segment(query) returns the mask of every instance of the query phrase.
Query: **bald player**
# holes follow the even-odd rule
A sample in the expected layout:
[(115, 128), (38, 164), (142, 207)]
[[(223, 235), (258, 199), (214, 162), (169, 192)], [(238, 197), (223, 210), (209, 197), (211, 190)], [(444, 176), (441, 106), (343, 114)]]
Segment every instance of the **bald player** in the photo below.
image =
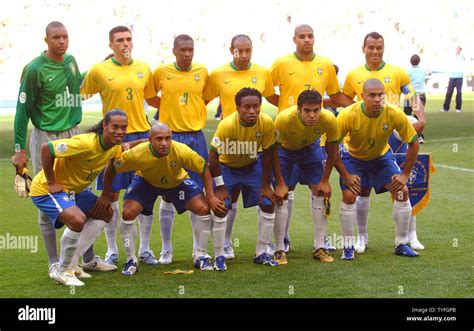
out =
[[(279, 96), (273, 99), (277, 99), (278, 113), (288, 108), (297, 104), (298, 96), (305, 90), (316, 90), (321, 95), (327, 94), (330, 98), (330, 102), (326, 100), (324, 106), (343, 107), (350, 105), (353, 101), (341, 93), (334, 66), (330, 60), (320, 55), (315, 54), (314, 49), (314, 45), (315, 39), (312, 27), (306, 23), (295, 27), (293, 40), (296, 46), (295, 52), (289, 54), (277, 59), (270, 68), (272, 78), (274, 85), (279, 87)], [(289, 251), (289, 240), (288, 229), (292, 211), (292, 207), (294, 196), (294, 187), (290, 186), (290, 190), (288, 204), (288, 218), (286, 227), (285, 242), (285, 250)], [(293, 176), (298, 176), (296, 166), (293, 171)]]
[[(227, 270), (224, 254), (224, 237), (226, 225), (226, 208), (223, 201), (214, 195), (212, 178), (206, 161), (190, 148), (183, 143), (172, 141), (172, 133), (168, 125), (159, 122), (152, 127), (148, 142), (143, 143), (125, 152), (117, 160), (111, 160), (105, 172), (104, 190), (102, 194), (106, 198), (111, 190), (113, 178), (116, 172), (136, 171), (135, 176), (130, 186), (126, 190), (120, 226), (120, 232), (127, 258), (122, 272), (123, 276), (130, 276), (136, 273), (138, 268), (135, 246), (137, 234), (136, 219), (139, 214), (152, 215), (154, 203), (159, 195), (172, 202), (179, 214), (187, 210), (196, 214), (196, 222), (193, 230), (197, 243), (195, 254), (194, 267), (203, 270), (214, 270), (207, 253), (208, 240), (211, 233), (214, 241), (215, 259), (214, 268), (219, 271)], [(206, 192), (206, 197), (199, 186), (189, 175), (186, 169), (199, 173), (204, 184)], [(209, 213), (212, 209), (214, 216)]]
[[(424, 112), (424, 106), (412, 85), (408, 74), (403, 68), (391, 65), (383, 61), (384, 49), (385, 49), (383, 36), (376, 32), (371, 32), (365, 36), (363, 43), (362, 50), (365, 56), (365, 64), (358, 67), (349, 72), (347, 76), (342, 91), (346, 95), (353, 100), (356, 96), (358, 101), (362, 101), (363, 85), (369, 78), (375, 78), (382, 82), (386, 94), (385, 101), (400, 107), (400, 98), (403, 93), (405, 96), (405, 105), (412, 106), (415, 116), (423, 116)], [(367, 187), (362, 189), (356, 201), (357, 211), (358, 240), (356, 247), (358, 253), (363, 253), (368, 245), (368, 235), (367, 231), (368, 217), (368, 213), (370, 206), (370, 197), (371, 187)]]
[[(418, 155), (419, 145), (417, 133), (404, 113), (399, 107), (384, 102), (386, 92), (383, 83), (372, 77), (364, 83), (361, 101), (343, 109), (337, 118), (342, 137), (347, 136), (345, 140), (345, 147), (341, 153), (341, 158), (349, 174), (360, 176), (360, 185), (362, 189), (373, 186), (376, 193), (382, 193), (384, 189), (389, 191), (393, 199), (393, 216), (395, 223), (396, 234), (395, 241), (395, 254), (410, 257), (415, 257), (419, 255), (408, 244), (408, 234), (412, 208), (410, 204), (407, 183), (410, 173)], [(349, 189), (341, 179), (342, 199), (340, 210), (340, 218), (344, 243), (342, 259), (349, 260), (354, 260), (354, 228), (356, 221), (356, 193)], [(404, 143), (408, 144), (405, 164), (403, 170), (398, 167), (396, 160), (388, 144), (389, 137), (395, 129), (398, 132)]]

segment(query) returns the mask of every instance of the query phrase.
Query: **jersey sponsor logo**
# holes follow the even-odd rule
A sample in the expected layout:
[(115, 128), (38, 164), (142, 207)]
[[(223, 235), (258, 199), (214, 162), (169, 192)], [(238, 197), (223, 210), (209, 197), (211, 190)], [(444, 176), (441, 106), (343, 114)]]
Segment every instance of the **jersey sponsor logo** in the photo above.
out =
[(387, 131), (389, 127), (388, 123), (384, 122), (382, 127), (384, 131)]
[(62, 154), (66, 152), (68, 148), (67, 144), (64, 142), (62, 142), (57, 144), (55, 149), (58, 154)]
[(48, 80), (48, 81), (52, 81), (56, 76), (51, 76), (53, 77), (49, 77)]
[(365, 82), (362, 80), (357, 81), (358, 84), (361, 84)]
[(25, 92), (21, 92), (19, 96), (19, 101), (22, 105), (23, 104), (25, 103), (27, 98), (27, 94)]
[(201, 80), (200, 79), (200, 74), (199, 76), (198, 74), (194, 76), (194, 80), (197, 81)]
[(384, 77), (384, 82), (388, 84), (388, 82), (389, 84), (391, 80), (389, 76), (385, 76), (387, 77)]
[(170, 80), (176, 78), (172, 76), (169, 77), (167, 77), (167, 80)]
[(259, 131), (257, 131), (255, 135), (257, 139), (258, 138), (261, 138), (263, 134)]
[(224, 84), (228, 84), (233, 81), (231, 80), (227, 80), (229, 81), (225, 81)]
[(323, 71), (322, 68), (318, 68), (317, 71), (318, 75), (322, 75)]
[(170, 166), (174, 168), (175, 167), (177, 166), (177, 162), (174, 160), (170, 162)]
[(251, 81), (252, 81), (253, 84), (256, 84), (257, 82), (257, 77), (252, 77)]
[(295, 74), (297, 72), (293, 72), (289, 73), (289, 76), (291, 76)]
[(115, 77), (111, 78), (108, 78), (109, 81), (111, 81), (117, 78)]

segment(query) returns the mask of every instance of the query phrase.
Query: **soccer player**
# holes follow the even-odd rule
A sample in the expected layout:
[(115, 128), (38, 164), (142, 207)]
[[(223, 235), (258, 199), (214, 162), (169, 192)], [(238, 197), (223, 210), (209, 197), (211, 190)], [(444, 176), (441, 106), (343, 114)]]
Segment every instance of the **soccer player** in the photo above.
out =
[[(84, 286), (83, 282), (77, 279), (75, 273), (83, 277), (90, 277), (73, 263), (73, 257), (77, 249), (83, 254), (94, 242), (113, 214), (110, 205), (98, 213), (96, 209), (97, 197), (87, 188), (106, 166), (110, 157), (115, 157), (120, 155), (122, 151), (121, 143), (126, 133), (128, 121), (125, 113), (116, 109), (108, 112), (102, 121), (87, 133), (77, 135), (69, 139), (59, 139), (42, 145), (41, 154), (43, 169), (37, 174), (33, 180), (30, 193), (33, 202), (49, 219), (52, 225), (58, 229), (65, 225), (67, 226), (61, 238), (59, 265), (50, 275), (53, 280), (68, 286)], [(85, 265), (92, 264), (95, 260), (87, 261), (84, 256)], [(108, 265), (108, 271), (116, 269), (116, 266)]]
[[(365, 56), (365, 64), (350, 71), (347, 76), (342, 91), (343, 93), (353, 100), (356, 95), (358, 101), (362, 101), (363, 85), (369, 78), (375, 78), (382, 82), (384, 86), (386, 94), (385, 101), (392, 104), (399, 106), (401, 93), (405, 95), (405, 105), (412, 105), (414, 112), (424, 110), (424, 106), (412, 85), (408, 74), (403, 68), (391, 65), (383, 61), (384, 49), (384, 39), (378, 32), (373, 32), (366, 35), (363, 42), (362, 50)], [(370, 206), (370, 197), (371, 187), (364, 187), (357, 198), (357, 217), (358, 239), (356, 246), (358, 253), (363, 253), (368, 245), (368, 235), (367, 231), (368, 217), (368, 213)]]
[[(28, 167), (28, 161), (26, 151), (26, 143), (28, 122), (30, 118), (33, 125), (30, 141), (30, 152), (34, 175), (38, 174), (42, 168), (41, 155), (41, 147), (43, 143), (62, 138), (68, 138), (80, 133), (79, 124), (82, 118), (82, 112), (80, 94), (81, 75), (75, 59), (72, 55), (66, 53), (69, 45), (69, 38), (67, 29), (61, 22), (53, 21), (46, 26), (46, 35), (44, 39), (47, 45), (48, 49), (23, 68), (14, 124), (14, 132), (15, 154), (12, 160), (18, 174), (22, 174), (24, 168)], [(56, 232), (47, 215), (40, 211), (38, 220), (49, 261), (49, 275), (53, 273), (58, 266), (58, 262)]]
[[(203, 91), (208, 79), (208, 70), (204, 65), (192, 62), (194, 54), (194, 41), (190, 36), (183, 34), (176, 37), (174, 41), (173, 53), (176, 58), (175, 62), (160, 66), (154, 71), (154, 85), (157, 91), (161, 91), (159, 116), (156, 120), (165, 123), (171, 128), (173, 140), (187, 145), (207, 161), (208, 157), (207, 144), (202, 129), (206, 126), (207, 112), (203, 97)], [(162, 248), (159, 260), (160, 264), (172, 264), (172, 253), (171, 236), (174, 217), (174, 209), (173, 204), (162, 197), (160, 207), (160, 223), (162, 243)], [(203, 184), (200, 174), (188, 170), (190, 177), (203, 189)], [(190, 216), (193, 227), (197, 219), (191, 212)], [(196, 243), (194, 240), (194, 249)]]
[[(419, 255), (408, 244), (408, 235), (409, 225), (412, 209), (410, 203), (406, 184), (418, 154), (419, 144), (416, 132), (404, 113), (400, 108), (388, 103), (384, 103), (385, 91), (383, 84), (374, 77), (364, 82), (362, 96), (363, 100), (343, 109), (339, 114), (337, 119), (341, 132), (341, 137), (347, 136), (345, 140), (346, 151), (342, 150), (341, 159), (349, 173), (358, 175), (361, 180), (361, 189), (374, 187), (376, 193), (380, 193), (385, 189), (390, 192), (394, 201), (393, 206), (393, 216), (395, 223), (396, 234), (395, 243), (395, 254), (405, 256), (414, 257)], [(342, 198), (340, 210), (340, 218), (344, 243), (342, 259), (350, 260), (354, 259), (354, 226), (356, 222), (356, 195), (341, 180)], [(395, 158), (388, 145), (388, 140), (394, 129), (408, 145), (405, 164), (403, 170), (398, 167)]]
[[(299, 182), (304, 185), (308, 185), (311, 191), (311, 207), (314, 229), (313, 258), (322, 262), (334, 262), (325, 246), (324, 238), (326, 234), (327, 220), (325, 213), (325, 199), (329, 199), (332, 191), (329, 182), (331, 171), (338, 156), (339, 128), (335, 117), (331, 111), (321, 108), (322, 98), (319, 92), (312, 90), (305, 90), (298, 97), (297, 106), (293, 106), (279, 113), (275, 121), (276, 137), (276, 149), (278, 149), (277, 168), (278, 162), (286, 185), (294, 187), (298, 181), (292, 170), (295, 165), (298, 167), (300, 175)], [(287, 264), (287, 258), (285, 253), (284, 240), (288, 208), (286, 199), (281, 206), (276, 206), (274, 232), (276, 243), (274, 258), (281, 265)], [(325, 166), (323, 166), (323, 155), (321, 146), (317, 143), (322, 134), (326, 134), (326, 148), (328, 157)], [(345, 180), (346, 184), (357, 191), (359, 183), (356, 176), (349, 175)]]
[[(112, 58), (94, 65), (88, 72), (83, 82), (81, 89), (84, 98), (90, 98), (93, 94), (100, 93), (103, 106), (103, 113), (112, 108), (120, 108), (127, 114), (129, 123), (127, 134), (123, 142), (147, 138), (150, 128), (144, 108), (145, 101), (154, 107), (158, 107), (153, 81), (153, 76), (149, 66), (145, 63), (132, 58), (133, 42), (130, 29), (124, 26), (118, 26), (111, 29), (109, 33), (109, 46), (114, 54)], [(118, 248), (116, 242), (117, 221), (119, 216), (118, 198), (121, 189), (125, 189), (132, 182), (133, 172), (118, 175), (115, 180), (112, 191), (112, 207), (114, 215), (105, 230), (108, 248), (105, 259), (108, 263), (117, 264), (118, 258)], [(149, 241), (153, 219), (153, 215), (140, 215), (139, 219), (140, 227), (140, 259), (146, 264), (159, 264), (149, 246)], [(103, 174), (99, 174), (97, 182), (97, 189), (101, 190), (103, 186)]]
[[(293, 40), (296, 46), (295, 52), (277, 59), (270, 68), (272, 78), (274, 85), (279, 87), (279, 96), (276, 96), (278, 111), (280, 112), (289, 107), (296, 105), (298, 97), (303, 90), (316, 90), (322, 95), (326, 94), (330, 96), (330, 101), (325, 102), (324, 106), (348, 106), (353, 102), (340, 92), (339, 85), (336, 75), (335, 68), (330, 60), (314, 53), (314, 43), (315, 39), (312, 27), (306, 24), (302, 24), (295, 28)], [(292, 210), (292, 206), (294, 198), (294, 191), (295, 187), (289, 186), (288, 213), (288, 217), (285, 234), (285, 251), (289, 251), (289, 236), (288, 231)], [(295, 167), (293, 176), (297, 176), (297, 171)]]
[[(208, 83), (204, 91), (204, 98), (209, 102), (218, 96), (222, 109), (222, 119), (226, 118), (236, 111), (235, 98), (236, 94), (243, 88), (253, 88), (257, 90), (271, 103), (275, 105), (277, 102), (272, 79), (268, 69), (257, 64), (251, 62), (253, 48), (251, 39), (246, 35), (240, 34), (232, 37), (230, 51), (233, 57), (231, 62), (213, 70), (210, 75)], [(227, 224), (225, 248), (227, 259), (233, 259), (235, 256), (231, 240), (233, 225), (236, 217), (237, 207), (236, 202), (229, 211), (227, 217)], [(232, 194), (232, 199), (237, 201), (240, 192), (237, 187)]]
[[(216, 187), (216, 195), (223, 200), (234, 191), (234, 187), (242, 190), (244, 209), (258, 205), (258, 238), (254, 263), (272, 266), (278, 266), (277, 262), (272, 260), (271, 256), (266, 253), (266, 246), (272, 236), (275, 217), (274, 206), (276, 201), (281, 200), (281, 196), (277, 197), (270, 187), (270, 177), (272, 170), (274, 135), (275, 134), (273, 121), (269, 115), (260, 112), (262, 95), (258, 90), (251, 88), (243, 88), (235, 96), (237, 111), (223, 119), (219, 124), (210, 144), (209, 163)], [(284, 185), (281, 180), (281, 176), (277, 176), (278, 185)], [(237, 198), (232, 195), (232, 203), (237, 204)], [(263, 150), (263, 157), (259, 155), (259, 150)]]
[[(226, 225), (226, 208), (223, 201), (214, 195), (211, 176), (205, 160), (185, 144), (172, 140), (171, 130), (165, 123), (159, 123), (152, 126), (149, 142), (143, 143), (123, 153), (118, 159), (110, 161), (105, 172), (104, 187), (102, 197), (107, 199), (112, 186), (112, 182), (116, 172), (135, 170), (136, 174), (124, 197), (124, 202), (120, 227), (121, 236), (127, 256), (127, 261), (121, 273), (125, 276), (130, 276), (136, 273), (138, 269), (137, 259), (135, 253), (135, 244), (137, 233), (135, 218), (141, 213), (148, 215), (152, 214), (155, 201), (159, 195), (165, 196), (166, 200), (172, 202), (179, 214), (187, 210), (196, 214), (196, 222), (193, 230), (197, 243), (194, 266), (202, 270), (214, 270), (209, 257), (206, 255), (209, 237), (211, 232), (214, 240), (215, 259), (214, 268), (219, 271), (227, 270), (224, 254), (224, 237)], [(205, 187), (207, 200), (198, 184), (188, 176), (186, 168), (200, 174)], [(213, 218), (210, 213), (210, 209), (215, 213)]]

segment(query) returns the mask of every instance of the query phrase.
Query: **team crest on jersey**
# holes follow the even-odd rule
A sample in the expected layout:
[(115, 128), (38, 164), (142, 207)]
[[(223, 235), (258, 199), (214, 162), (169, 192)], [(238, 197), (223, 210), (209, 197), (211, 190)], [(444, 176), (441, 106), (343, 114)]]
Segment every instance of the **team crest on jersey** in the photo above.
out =
[(198, 74), (194, 76), (195, 81), (199, 81), (200, 79), (200, 74), (199, 76)]
[(19, 96), (19, 102), (23, 104), (26, 102), (27, 96), (25, 92), (21, 92)]
[(68, 148), (67, 144), (63, 142), (62, 142), (58, 144), (57, 144), (55, 149), (58, 154), (62, 154), (66, 152)]
[(389, 76), (387, 76), (384, 78), (384, 82), (388, 84), (388, 82), (389, 84), (391, 80)]
[(213, 140), (213, 142), (216, 147), (220, 147), (221, 146), (221, 142), (219, 138), (218, 137), (214, 137)]
[(390, 128), (389, 127), (388, 123), (384, 122), (382, 127), (384, 131), (386, 131)]
[(316, 128), (314, 131), (314, 133), (319, 135), (321, 132), (320, 128)]
[(170, 162), (170, 166), (174, 168), (175, 166), (176, 168), (177, 162), (173, 160), (173, 161)]
[(253, 76), (251, 80), (253, 84), (256, 84), (257, 83), (257, 79), (254, 75), (254, 78)]
[(140, 80), (141, 78), (142, 80), (143, 76), (142, 72), (138, 72), (137, 75)]
[(257, 131), (255, 136), (257, 137), (255, 138), (261, 138), (262, 137), (262, 133), (259, 131)]
[(318, 75), (322, 75), (323, 71), (322, 68), (318, 68), (317, 71)]
[(74, 75), (76, 74), (76, 70), (74, 65), (75, 64), (71, 63), (69, 65), (71, 73)]

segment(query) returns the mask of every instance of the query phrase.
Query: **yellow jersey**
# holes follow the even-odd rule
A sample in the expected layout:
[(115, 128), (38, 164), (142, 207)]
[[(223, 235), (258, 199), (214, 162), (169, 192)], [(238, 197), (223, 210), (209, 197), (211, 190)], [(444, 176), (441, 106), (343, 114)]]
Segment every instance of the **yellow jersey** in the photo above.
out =
[(236, 111), (235, 96), (241, 89), (247, 87), (256, 89), (261, 92), (264, 97), (269, 97), (275, 93), (271, 76), (268, 69), (252, 62), (247, 70), (238, 70), (232, 62), (215, 69), (211, 72), (208, 83), (204, 91), (204, 97), (208, 102), (218, 96), (222, 107), (222, 117), (225, 118)]
[(210, 144), (210, 149), (219, 154), (219, 161), (229, 167), (238, 168), (244, 167), (251, 164), (257, 160), (258, 155), (258, 151), (265, 150), (274, 145), (275, 141), (275, 132), (273, 120), (268, 114), (260, 113), (255, 125), (251, 126), (245, 126), (241, 123), (239, 114), (236, 112), (222, 120), (219, 124)]
[(308, 126), (303, 123), (298, 112), (297, 106), (293, 106), (284, 110), (277, 115), (275, 122), (276, 142), (281, 144), (283, 148), (290, 150), (298, 150), (310, 145), (320, 138), (326, 133), (328, 141), (337, 143), (340, 139), (339, 128), (335, 117), (331, 111), (322, 108), (319, 119), (315, 126)]
[(160, 156), (155, 153), (152, 148), (151, 143), (147, 142), (142, 143), (122, 153), (120, 157), (114, 161), (114, 167), (117, 172), (123, 172), (136, 171), (136, 175), (141, 177), (154, 186), (160, 188), (168, 189), (176, 187), (189, 177), (188, 173), (184, 168), (188, 169), (197, 173), (203, 173), (207, 162), (199, 155), (186, 145), (176, 141), (172, 141), (168, 155), (164, 156)]
[[(55, 181), (64, 187), (65, 192), (71, 192), (80, 193), (92, 183), (98, 175), (106, 166), (110, 158), (119, 157), (122, 151), (121, 145), (116, 145), (106, 151), (103, 143), (102, 136), (95, 133), (87, 133), (77, 135), (69, 139), (62, 139), (51, 141), (48, 144), (51, 155), (55, 158), (53, 166)], [(43, 169), (35, 177), (32, 182), (30, 195), (35, 196), (48, 195), (48, 185)]]
[(153, 82), (153, 77), (149, 66), (145, 63), (137, 60), (133, 60), (127, 65), (123, 66), (113, 58), (94, 65), (87, 73), (83, 81), (81, 88), (81, 95), (86, 99), (90, 97), (94, 94), (99, 93), (103, 104), (102, 111), (105, 116), (106, 111), (116, 108), (123, 110), (128, 116), (128, 123), (127, 133), (143, 132), (151, 130), (147, 119), (144, 106), (145, 99), (155, 97), (156, 93)]
[(365, 161), (373, 160), (382, 156), (389, 150), (388, 140), (393, 131), (397, 130), (405, 143), (411, 143), (417, 139), (417, 134), (409, 120), (403, 111), (395, 105), (386, 104), (380, 114), (375, 118), (368, 117), (364, 110), (364, 102), (357, 102), (343, 109), (338, 115), (337, 120), (341, 132), (341, 137), (345, 137), (344, 144), (349, 154), (355, 158)]
[(384, 86), (386, 94), (385, 101), (395, 105), (400, 105), (400, 96), (402, 92), (404, 94), (409, 98), (413, 96), (416, 92), (411, 83), (408, 73), (402, 68), (388, 64), (387, 65), (384, 61), (377, 70), (371, 71), (365, 64), (351, 71), (347, 76), (343, 87), (342, 92), (352, 99), (356, 96), (358, 101), (362, 100), (363, 85), (369, 78), (375, 78), (382, 82)]
[(327, 58), (314, 54), (313, 58), (309, 61), (304, 61), (298, 57), (296, 52), (277, 59), (270, 68), (272, 79), (275, 86), (279, 86), (280, 92), (278, 107), (279, 112), (291, 106), (296, 105), (299, 95), (305, 90), (317, 90), (323, 97), (325, 92), (330, 96), (340, 92), (339, 85), (333, 63)]
[(183, 71), (174, 63), (159, 66), (153, 73), (154, 85), (157, 91), (161, 91), (161, 98), (159, 120), (167, 124), (174, 132), (182, 132), (199, 131), (205, 127), (207, 118), (207, 113), (205, 104), (203, 98), (203, 91), (208, 80), (208, 70), (204, 65), (193, 63), (189, 71)]

